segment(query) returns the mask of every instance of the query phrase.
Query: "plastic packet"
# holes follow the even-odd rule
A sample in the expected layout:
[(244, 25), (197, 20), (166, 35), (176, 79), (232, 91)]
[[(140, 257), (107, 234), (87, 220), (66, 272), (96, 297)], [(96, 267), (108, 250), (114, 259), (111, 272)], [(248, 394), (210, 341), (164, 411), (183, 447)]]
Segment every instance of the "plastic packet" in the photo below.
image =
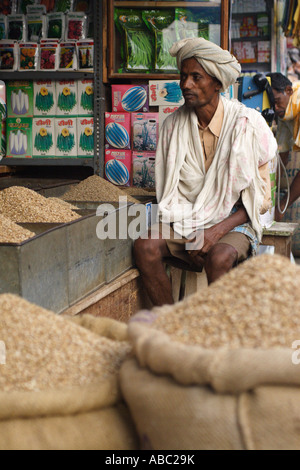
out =
[(61, 12), (66, 13), (72, 11), (73, 11), (73, 0), (56, 0), (55, 3), (55, 11), (57, 12)]
[(65, 15), (62, 13), (50, 13), (47, 17), (47, 38), (51, 38), (49, 39), (55, 38), (61, 40), (63, 40), (65, 35)]
[(0, 40), (6, 39), (7, 37), (7, 17), (4, 15), (0, 15)]
[(174, 19), (174, 11), (166, 10), (145, 10), (142, 14), (144, 22), (152, 33), (153, 34), (155, 55), (155, 71), (166, 71), (178, 73), (176, 58), (171, 56), (169, 52), (170, 49), (176, 40), (176, 33)]
[(37, 43), (31, 42), (25, 42), (19, 44), (19, 70), (22, 71), (27, 71), (38, 70), (39, 45)]
[(45, 37), (46, 29), (46, 18), (43, 14), (42, 16), (38, 14), (29, 14), (27, 15), (26, 16), (26, 26), (27, 34), (26, 32), (27, 41), (34, 42), (40, 42), (41, 39)]
[(0, 3), (0, 14), (6, 15), (15, 14), (16, 14), (17, 10), (17, 0), (2, 0)]
[(59, 52), (59, 62), (58, 69), (61, 70), (77, 70), (78, 66), (77, 55), (76, 41), (66, 41), (60, 43)]
[(49, 70), (54, 71), (58, 69), (58, 65), (59, 55), (58, 56), (59, 49), (59, 45), (56, 41), (52, 43), (42, 43), (40, 46), (40, 70)]
[(1, 72), (4, 71), (16, 71), (18, 68), (18, 52), (17, 54), (18, 48), (17, 50), (18, 45), (16, 41), (12, 41), (4, 40), (0, 42), (0, 68)]
[(6, 96), (6, 87), (5, 82), (1, 81), (0, 82), (0, 122), (5, 119), (6, 119), (7, 115)]
[(85, 13), (79, 12), (75, 13), (70, 13), (66, 15), (66, 40), (79, 40), (84, 39), (86, 38), (87, 30), (87, 17)]
[(33, 5), (28, 5), (26, 8), (26, 13), (30, 15), (33, 14), (45, 15), (47, 12), (46, 7), (43, 5), (39, 5), (35, 4)]
[(37, 0), (37, 2), (40, 6), (41, 5), (45, 6), (46, 10), (47, 13), (51, 13), (55, 11), (55, 0)]
[(148, 72), (153, 69), (154, 55), (154, 50), (151, 38), (151, 34), (143, 20), (141, 10), (121, 9), (115, 9), (114, 17), (115, 23), (122, 36), (123, 47), (121, 50), (121, 58), (123, 61), (123, 71)]
[(78, 70), (88, 71), (92, 71), (94, 66), (94, 41), (91, 39), (87, 39), (85, 40), (81, 40), (77, 41), (77, 45), (78, 65)]
[(25, 15), (19, 14), (17, 15), (8, 15), (7, 19), (8, 23), (8, 39), (20, 41), (24, 41), (26, 38), (26, 30), (25, 19)]
[[(198, 10), (195, 10), (183, 8), (175, 8), (175, 16), (177, 31), (177, 39), (196, 38), (201, 37), (205, 39), (209, 40), (209, 24), (216, 24), (220, 23), (220, 14), (219, 9), (206, 8), (202, 8)], [(212, 12), (212, 10), (216, 10), (216, 13)]]
[(18, 10), (17, 8), (18, 13), (22, 14), (26, 14), (27, 12), (27, 6), (36, 4), (35, 3), (35, 0), (18, 0)]
[(92, 10), (92, 4), (93, 4), (92, 0), (75, 0), (74, 3), (74, 10), (75, 12), (79, 12), (90, 13)]

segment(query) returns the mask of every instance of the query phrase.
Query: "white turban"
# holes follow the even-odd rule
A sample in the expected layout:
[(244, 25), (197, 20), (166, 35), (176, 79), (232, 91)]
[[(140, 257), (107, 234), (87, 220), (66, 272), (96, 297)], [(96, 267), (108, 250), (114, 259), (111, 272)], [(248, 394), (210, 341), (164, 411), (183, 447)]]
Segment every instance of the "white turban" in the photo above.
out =
[(182, 62), (186, 59), (195, 58), (207, 73), (211, 76), (216, 78), (221, 82), (222, 86), (221, 92), (224, 92), (231, 85), (235, 83), (241, 72), (241, 66), (234, 56), (228, 51), (221, 48), (215, 44), (203, 38), (189, 38), (187, 39), (183, 39), (174, 44), (170, 50), (171, 56), (176, 57), (179, 70), (181, 69)]

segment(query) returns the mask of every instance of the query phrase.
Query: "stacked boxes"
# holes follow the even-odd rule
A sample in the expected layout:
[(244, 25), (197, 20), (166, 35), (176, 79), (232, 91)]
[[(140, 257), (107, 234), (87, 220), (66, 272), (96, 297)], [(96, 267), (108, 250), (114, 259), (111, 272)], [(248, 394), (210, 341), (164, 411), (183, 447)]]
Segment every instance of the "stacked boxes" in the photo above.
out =
[(8, 117), (7, 124), (7, 157), (28, 158), (93, 158), (94, 154), (93, 80), (63, 80), (59, 81), (47, 80), (40, 80), (35, 82), (21, 81), (7, 82)]
[(6, 117), (7, 113), (6, 102), (6, 89), (4, 81), (0, 81), (0, 161), (6, 154)]

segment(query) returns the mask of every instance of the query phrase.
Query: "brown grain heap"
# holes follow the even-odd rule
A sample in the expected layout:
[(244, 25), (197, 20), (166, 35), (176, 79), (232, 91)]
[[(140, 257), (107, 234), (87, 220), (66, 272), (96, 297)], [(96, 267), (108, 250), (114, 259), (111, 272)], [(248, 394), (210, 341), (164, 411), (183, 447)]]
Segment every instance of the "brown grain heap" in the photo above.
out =
[(80, 216), (68, 208), (63, 207), (61, 204), (55, 201), (47, 199), (36, 192), (24, 187), (20, 187), (14, 186), (0, 191), (0, 213), (17, 223), (67, 223), (80, 218)]
[(96, 175), (93, 175), (70, 189), (62, 198), (63, 200), (68, 201), (78, 201), (101, 202), (119, 202), (119, 196), (127, 196), (128, 202), (135, 203), (140, 203), (130, 195), (127, 194), (122, 190), (116, 186), (102, 178)]
[(158, 310), (159, 316), (152, 327), (165, 332), (175, 340), (190, 345), (199, 345), (205, 348), (218, 348), (223, 347), (231, 349), (242, 348), (269, 348), (286, 347), (291, 348), (292, 343), (300, 338), (300, 267), (293, 264), (286, 258), (276, 255), (261, 255), (245, 262), (225, 275), (207, 288), (179, 303), (174, 308), (164, 307)]
[(9, 219), (0, 214), (0, 243), (5, 244), (11, 243), (15, 243), (19, 244), (35, 236), (36, 234), (21, 227)]
[(71, 204), (64, 200), (57, 197), (48, 197), (47, 200), (50, 201), (55, 202), (61, 205), (62, 207), (70, 209), (75, 211), (79, 209), (79, 208), (72, 204)]
[(99, 383), (118, 374), (120, 366), (132, 349), (127, 341), (114, 341), (95, 334), (80, 326), (14, 295), (5, 294), (0, 296), (0, 340), (5, 343), (6, 353), (6, 365), (1, 365), (0, 384), (0, 390), (8, 392), (13, 391), (38, 391), (65, 388)]

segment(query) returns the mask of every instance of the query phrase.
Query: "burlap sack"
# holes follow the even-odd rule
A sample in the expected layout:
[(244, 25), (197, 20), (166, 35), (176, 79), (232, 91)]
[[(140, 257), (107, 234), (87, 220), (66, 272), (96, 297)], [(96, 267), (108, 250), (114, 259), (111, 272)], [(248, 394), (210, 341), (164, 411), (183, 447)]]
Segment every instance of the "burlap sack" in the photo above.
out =
[[(62, 390), (55, 390), (39, 392), (18, 392), (8, 393), (0, 392), (0, 450), (133, 450), (138, 449), (138, 439), (132, 419), (120, 393), (119, 376), (115, 376), (110, 379), (92, 385)], [(95, 333), (117, 340), (123, 341), (126, 336), (127, 325), (104, 318), (91, 318), (90, 317), (65, 318), (90, 329)]]
[(189, 346), (174, 341), (166, 334), (151, 327), (158, 311), (160, 315), (172, 311), (172, 306), (163, 308), (140, 312), (129, 323), (129, 337), (133, 345), (135, 358), (125, 362), (121, 369), (121, 388), (134, 420), (143, 446), (157, 450), (180, 450), (201, 449), (205, 450), (252, 449), (300, 449), (300, 366), (292, 363), (292, 350), (288, 349), (258, 350), (254, 349), (218, 350), (209, 350), (196, 346)]

